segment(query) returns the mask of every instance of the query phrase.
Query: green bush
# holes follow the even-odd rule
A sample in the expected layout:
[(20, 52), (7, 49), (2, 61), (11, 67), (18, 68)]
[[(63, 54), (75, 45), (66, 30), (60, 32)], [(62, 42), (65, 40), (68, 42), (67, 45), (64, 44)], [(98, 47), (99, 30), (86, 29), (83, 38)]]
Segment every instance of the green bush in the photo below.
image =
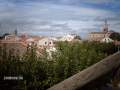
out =
[[(57, 52), (52, 54), (52, 60), (48, 60), (48, 59), (45, 54), (44, 57), (38, 57), (35, 52), (36, 50), (35, 46), (32, 47), (27, 49), (27, 52), (21, 57), (18, 56), (20, 55), (12, 55), (11, 53), (7, 53), (6, 51), (6, 48), (0, 48), (0, 87), (1, 89), (22, 90), (44, 90), (65, 79), (71, 76), (88, 67), (101, 60), (107, 56), (114, 53), (115, 51), (115, 46), (112, 44), (97, 43), (93, 43), (83, 42), (82, 44), (78, 42), (71, 43), (67, 42), (59, 42), (57, 43), (56, 44)], [(3, 80), (4, 76), (23, 76), (23, 80), (13, 80), (7, 81), (9, 80)]]

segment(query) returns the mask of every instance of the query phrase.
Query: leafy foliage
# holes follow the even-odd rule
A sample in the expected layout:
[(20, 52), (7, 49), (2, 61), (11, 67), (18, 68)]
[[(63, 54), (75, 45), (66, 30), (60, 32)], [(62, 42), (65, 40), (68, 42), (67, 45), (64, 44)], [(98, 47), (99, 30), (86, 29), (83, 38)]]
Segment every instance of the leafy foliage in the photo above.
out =
[[(6, 49), (7, 48), (0, 48), (0, 88), (2, 89), (17, 90), (15, 89), (22, 90), (44, 90), (61, 81), (71, 76), (97, 62), (98, 62), (107, 56), (115, 52), (115, 46), (112, 44), (97, 43), (93, 43), (83, 42), (82, 44), (78, 42), (71, 43), (67, 42), (59, 42), (56, 44), (57, 52), (52, 54), (52, 61), (47, 58), (45, 54), (43, 57), (38, 57), (36, 54), (36, 47), (34, 46), (28, 48), (26, 53), (21, 57), (18, 56), (20, 55), (12, 55), (13, 51), (8, 53)], [(7, 81), (9, 80), (3, 80), (4, 76), (22, 76), (23, 78), (23, 80), (13, 80)]]
[(117, 40), (120, 41), (120, 33), (116, 33), (118, 32), (114, 33), (109, 37), (112, 38), (113, 40)]

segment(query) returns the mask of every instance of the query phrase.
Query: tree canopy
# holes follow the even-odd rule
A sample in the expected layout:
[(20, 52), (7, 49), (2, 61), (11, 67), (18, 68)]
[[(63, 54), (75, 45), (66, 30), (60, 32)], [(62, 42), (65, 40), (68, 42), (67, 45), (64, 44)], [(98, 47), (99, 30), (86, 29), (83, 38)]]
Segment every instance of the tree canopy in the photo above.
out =
[(118, 32), (114, 33), (110, 36), (111, 39), (120, 41), (120, 33), (116, 33)]

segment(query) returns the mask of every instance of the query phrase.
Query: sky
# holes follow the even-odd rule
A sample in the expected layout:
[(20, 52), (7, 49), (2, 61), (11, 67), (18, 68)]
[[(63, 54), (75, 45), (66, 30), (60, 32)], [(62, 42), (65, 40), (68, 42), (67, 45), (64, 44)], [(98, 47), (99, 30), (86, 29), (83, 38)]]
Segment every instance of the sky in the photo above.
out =
[(90, 32), (97, 31), (101, 31), (104, 24), (104, 20), (107, 19), (108, 21), (109, 26), (109, 30), (113, 30), (119, 32), (120, 32), (120, 0), (0, 0), (0, 35), (4, 34), (5, 33), (10, 33), (17, 29), (20, 34), (40, 35), (51, 36), (62, 36), (68, 34), (77, 34), (81, 36), (81, 37), (85, 37)]

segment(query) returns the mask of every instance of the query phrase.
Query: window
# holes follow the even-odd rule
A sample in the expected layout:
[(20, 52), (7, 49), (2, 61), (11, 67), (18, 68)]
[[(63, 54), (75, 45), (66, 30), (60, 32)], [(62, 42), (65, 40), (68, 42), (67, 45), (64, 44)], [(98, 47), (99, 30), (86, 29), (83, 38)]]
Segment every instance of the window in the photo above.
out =
[(48, 43), (51, 44), (51, 42)]
[(105, 41), (107, 41), (106, 38)]
[(44, 43), (47, 44), (47, 42)]

